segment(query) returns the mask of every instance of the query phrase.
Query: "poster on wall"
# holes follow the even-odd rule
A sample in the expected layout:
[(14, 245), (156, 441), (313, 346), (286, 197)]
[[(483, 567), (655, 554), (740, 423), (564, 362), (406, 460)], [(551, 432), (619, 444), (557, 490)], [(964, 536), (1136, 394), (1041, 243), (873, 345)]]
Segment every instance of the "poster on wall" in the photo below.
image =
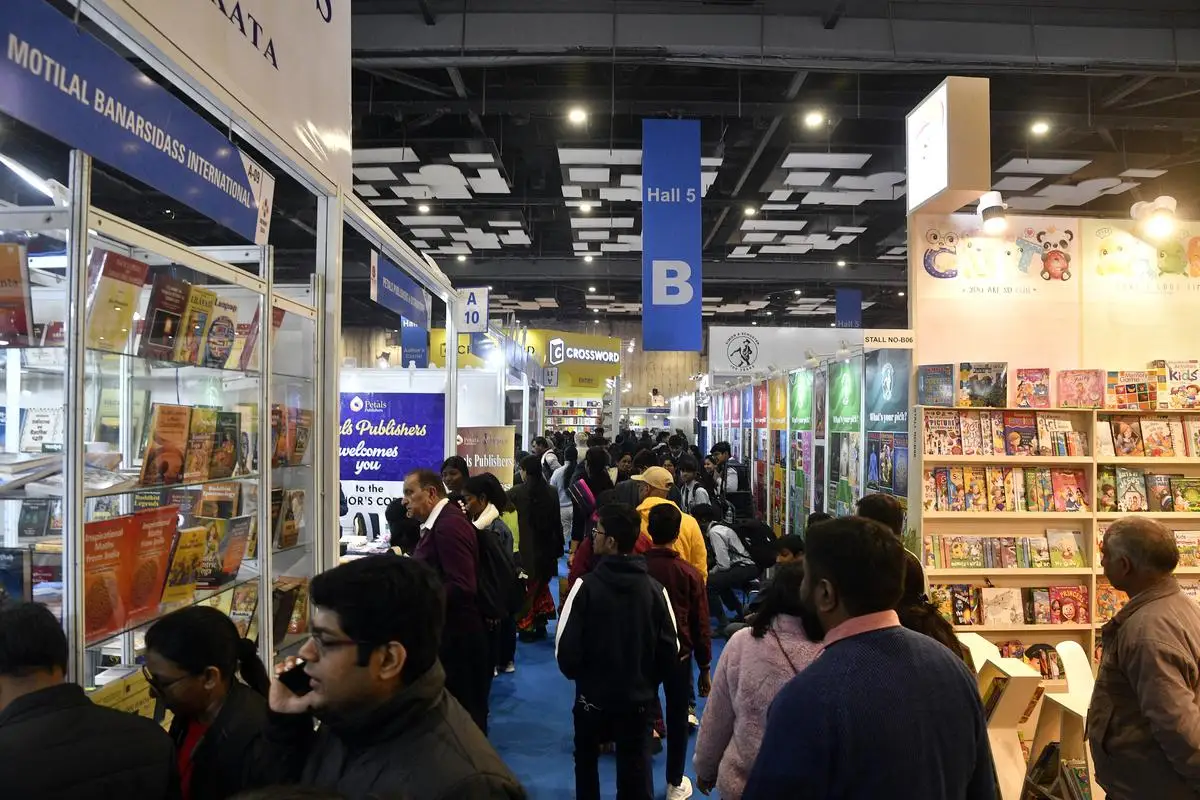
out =
[[(966, 353), (979, 360), (1011, 360), (1018, 355), (1054, 369), (1078, 368), (1079, 350), (1081, 248), (1080, 220), (1071, 218), (1009, 216), (1007, 232), (994, 236), (983, 233), (980, 218), (973, 213), (944, 216), (914, 216), (909, 227), (909, 249), (914, 287), (914, 333), (921, 346), (921, 363), (956, 362)], [(1013, 320), (1043, 320), (1046, 324), (1014, 324)], [(1047, 325), (1053, 325), (1054, 336), (1047, 340)]]
[(818, 441), (825, 439), (826, 431), (827, 383), (827, 373), (825, 369), (821, 369), (814, 372), (813, 376), (812, 403), (812, 411), (814, 439)]
[(345, 495), (350, 515), (358, 513), (375, 514), (381, 519), (390, 502), (402, 496), (404, 475), (413, 469), (422, 468), (439, 469), (445, 456), (445, 395), (440, 393), (409, 394), (376, 392), (347, 392), (340, 395), (339, 472), (341, 488)]
[(826, 487), (825, 476), (826, 470), (825, 443), (814, 443), (812, 447), (813, 457), (812, 485), (813, 495), (813, 503), (812, 512), (826, 511), (825, 491)]
[[(865, 483), (867, 492), (882, 492), (907, 498), (907, 442), (909, 382), (912, 369), (912, 359), (910, 350), (890, 349), (871, 351), (865, 354), (864, 361), (866, 451), (865, 464), (866, 472)], [(903, 469), (899, 462), (903, 451)]]
[(836, 517), (852, 513), (854, 505), (861, 493), (862, 425), (862, 359), (852, 358), (830, 364), (828, 390), (829, 426), (829, 499)]
[(471, 474), (493, 473), (506, 490), (513, 486), (516, 466), (515, 426), (479, 426), (477, 427), (459, 427), (456, 436), (456, 454), (465, 459)]
[(802, 533), (811, 507), (810, 489), (812, 481), (813, 371), (799, 370), (788, 374), (788, 421), (790, 453), (789, 463), (791, 487), (788, 502), (788, 533)]

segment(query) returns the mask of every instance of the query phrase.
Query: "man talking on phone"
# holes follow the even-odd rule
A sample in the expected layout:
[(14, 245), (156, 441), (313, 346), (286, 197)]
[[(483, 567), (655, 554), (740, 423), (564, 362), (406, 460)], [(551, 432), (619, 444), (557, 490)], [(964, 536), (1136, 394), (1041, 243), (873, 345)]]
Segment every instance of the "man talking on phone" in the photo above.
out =
[[(269, 692), (270, 718), (258, 782), (265, 784), (296, 784), (335, 791), (349, 797), (400, 797), (433, 800), (523, 800), (526, 793), (461, 705), (445, 689), (445, 674), (437, 658), (445, 610), (445, 593), (434, 570), (418, 561), (389, 554), (358, 559), (313, 577), (311, 584), (311, 635), (295, 657), (277, 665)], [(322, 724), (314, 731), (313, 717)]]

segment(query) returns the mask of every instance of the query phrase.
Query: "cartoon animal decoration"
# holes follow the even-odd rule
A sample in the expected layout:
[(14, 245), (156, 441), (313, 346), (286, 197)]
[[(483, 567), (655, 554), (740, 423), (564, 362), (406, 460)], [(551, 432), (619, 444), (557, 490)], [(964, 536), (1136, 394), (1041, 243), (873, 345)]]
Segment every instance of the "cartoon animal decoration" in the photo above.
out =
[(952, 279), (958, 277), (958, 270), (953, 267), (942, 270), (938, 268), (937, 261), (940, 255), (947, 255), (955, 256), (957, 252), (958, 235), (950, 231), (943, 235), (934, 229), (927, 231), (925, 238), (928, 245), (923, 257), (923, 265), (926, 272), (934, 278), (943, 279)]
[(1020, 252), (1020, 256), (1017, 266), (1018, 271), (1028, 275), (1030, 264), (1036, 256), (1040, 257), (1043, 252), (1043, 246), (1036, 242), (1029, 240), (1028, 238), (1020, 237), (1015, 240), (1015, 245)]
[(1128, 276), (1132, 269), (1132, 255), (1119, 235), (1104, 237), (1098, 250), (1097, 274), (1101, 275), (1122, 276)]
[(975, 239), (964, 235), (959, 244), (958, 263), (961, 269), (962, 276), (969, 279), (991, 279), (994, 269), (990, 262), (986, 239)]
[(1186, 275), (1188, 270), (1188, 259), (1184, 243), (1178, 239), (1165, 243), (1159, 248), (1157, 265), (1160, 274), (1169, 275)]
[(1190, 238), (1187, 246), (1188, 268), (1188, 275), (1191, 277), (1200, 277), (1200, 236)]
[(1071, 278), (1069, 254), (1065, 252), (1073, 240), (1073, 232), (1069, 230), (1063, 230), (1063, 238), (1056, 241), (1045, 237), (1054, 235), (1045, 231), (1038, 231), (1036, 238), (1043, 248), (1041, 277), (1045, 280), (1059, 280), (1066, 281)]

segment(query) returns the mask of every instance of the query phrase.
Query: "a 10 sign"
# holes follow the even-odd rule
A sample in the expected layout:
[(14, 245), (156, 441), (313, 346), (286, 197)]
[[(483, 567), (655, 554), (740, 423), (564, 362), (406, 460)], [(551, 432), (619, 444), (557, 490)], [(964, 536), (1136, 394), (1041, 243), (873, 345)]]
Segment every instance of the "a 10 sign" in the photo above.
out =
[(484, 287), (457, 289), (458, 301), (458, 333), (483, 333), (487, 331), (489, 316), (489, 289)]

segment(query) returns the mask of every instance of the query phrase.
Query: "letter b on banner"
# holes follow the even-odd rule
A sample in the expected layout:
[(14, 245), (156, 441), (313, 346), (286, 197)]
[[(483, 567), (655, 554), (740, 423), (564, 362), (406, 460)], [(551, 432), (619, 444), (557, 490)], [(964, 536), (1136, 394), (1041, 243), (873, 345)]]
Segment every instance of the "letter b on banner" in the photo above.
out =
[(643, 251), (643, 349), (649, 351), (700, 351), (703, 345), (701, 268), (702, 264), (700, 126), (697, 120), (645, 119), (643, 123), (642, 235)]

